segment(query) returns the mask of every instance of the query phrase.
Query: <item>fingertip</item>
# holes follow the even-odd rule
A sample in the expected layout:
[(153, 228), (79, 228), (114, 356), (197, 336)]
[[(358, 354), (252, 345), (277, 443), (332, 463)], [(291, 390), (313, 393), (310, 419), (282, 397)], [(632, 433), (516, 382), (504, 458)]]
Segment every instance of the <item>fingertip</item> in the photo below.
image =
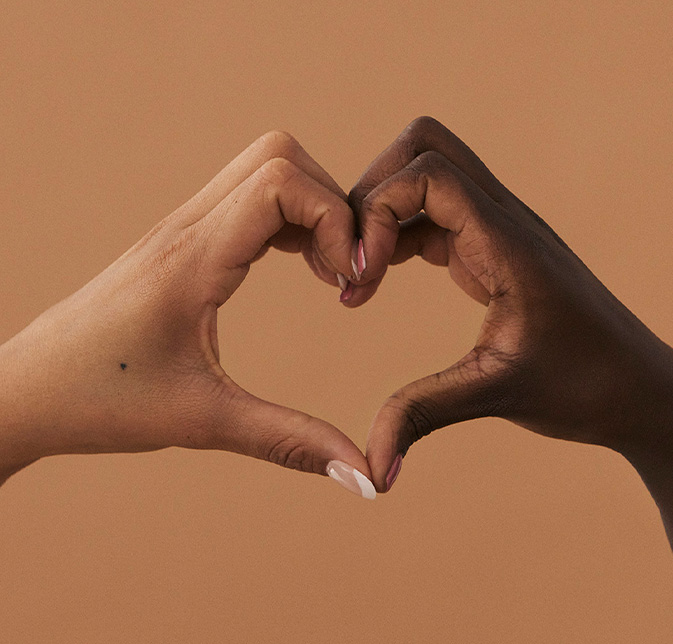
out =
[(351, 438), (329, 422), (310, 416), (305, 416), (309, 421), (310, 427), (305, 428), (302, 434), (304, 444), (313, 454), (313, 472), (329, 476), (329, 466), (331, 462), (341, 462), (358, 471), (363, 476), (371, 480), (372, 476), (368, 460), (358, 446), (353, 442)]
[(382, 435), (384, 434), (374, 427), (370, 431), (367, 446), (366, 455), (375, 489), (380, 493), (387, 493), (399, 474), (402, 456), (395, 448), (387, 435)]
[(364, 282), (376, 278), (385, 272), (395, 251), (399, 233), (399, 225), (397, 220), (381, 222), (374, 221), (372, 217), (365, 215), (361, 218), (361, 238), (357, 240), (357, 246), (354, 247), (353, 268), (357, 268), (358, 282)]
[(378, 492), (385, 493), (390, 490), (400, 474), (403, 459), (407, 452), (409, 445), (406, 438), (404, 428), (404, 413), (397, 403), (397, 399), (391, 396), (377, 412), (371, 424), (367, 439), (366, 456), (372, 475), (372, 479)]
[(401, 469), (402, 455), (400, 454), (387, 453), (387, 454), (374, 452), (368, 448), (367, 451), (367, 457), (371, 474), (371, 479), (377, 492), (383, 494), (388, 492), (397, 478)]
[(344, 288), (342, 288), (342, 291), (339, 297), (339, 301), (347, 306), (352, 298), (354, 289), (353, 283), (348, 280)]
[(376, 499), (376, 490), (370, 478), (357, 469), (342, 461), (336, 460), (332, 460), (327, 465), (326, 472), (329, 477), (341, 486), (351, 492), (365, 499), (372, 500)]
[(401, 453), (398, 453), (390, 467), (386, 476), (386, 492), (390, 490), (397, 479), (401, 470), (402, 463), (403, 457)]
[(317, 208), (316, 218), (318, 222), (315, 227), (313, 244), (315, 252), (323, 263), (332, 271), (348, 275), (352, 275), (351, 256), (351, 246), (356, 236), (355, 229), (355, 218), (352, 210), (345, 201), (330, 193), (329, 199)]
[[(327, 475), (328, 462), (335, 461), (345, 462), (371, 480), (371, 473), (368, 461), (362, 452), (351, 439), (331, 423), (299, 411), (260, 399), (238, 387), (238, 403), (233, 415), (236, 419), (236, 431), (225, 432), (228, 436), (224, 444), (219, 444), (214, 447), (255, 457), (292, 469), (323, 475)], [(218, 413), (217, 417), (220, 423), (222, 415)]]
[(314, 472), (323, 475), (329, 476), (330, 463), (337, 462), (344, 463), (371, 481), (372, 476), (368, 461), (362, 452), (348, 436), (331, 424), (315, 419), (321, 426), (321, 430), (311, 432), (312, 436), (308, 440), (308, 447), (314, 452)]
[(372, 298), (381, 282), (384, 276), (381, 276), (380, 278), (364, 284), (356, 284), (349, 282), (348, 295), (344, 290), (340, 297), (341, 303), (346, 307), (351, 309), (356, 308), (362, 305)]

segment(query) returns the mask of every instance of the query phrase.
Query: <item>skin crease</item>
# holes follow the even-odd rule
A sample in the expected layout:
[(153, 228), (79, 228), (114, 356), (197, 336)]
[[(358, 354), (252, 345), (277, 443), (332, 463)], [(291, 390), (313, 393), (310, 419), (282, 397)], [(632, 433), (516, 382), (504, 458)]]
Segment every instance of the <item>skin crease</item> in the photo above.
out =
[(246, 149), (192, 199), (160, 223), (112, 265), (77, 292), (48, 310), (19, 334), (0, 347), (0, 406), (4, 423), (0, 431), (0, 482), (36, 459), (53, 454), (150, 451), (170, 446), (227, 450), (263, 459), (291, 468), (324, 474), (329, 460), (342, 460), (371, 477), (366, 459), (353, 442), (329, 423), (257, 398), (234, 384), (220, 363), (217, 333), (217, 312), (245, 278), (251, 262), (262, 257), (271, 245), (289, 252), (302, 252), (311, 269), (329, 284), (337, 285), (336, 271), (350, 276), (355, 221), (344, 192), (289, 134), (271, 131)]
[[(35, 460), (50, 454), (147, 451), (173, 446), (233, 451), (322, 475), (329, 459), (344, 460), (373, 480), (379, 493), (387, 491), (386, 477), (396, 457), (434, 429), (481, 416), (500, 416), (546, 436), (607, 446), (622, 453), (636, 467), (660, 508), (669, 537), (673, 542), (673, 409), (670, 400), (673, 377), (673, 352), (623, 306), (538, 216), (500, 183), (466, 145), (437, 121), (425, 116), (414, 121), (367, 169), (348, 197), (292, 137), (279, 131), (266, 134), (235, 159), (196, 196), (164, 220), (118, 260), (78, 292), (53, 307), (0, 348), (0, 402), (4, 424), (0, 432), (0, 482)], [(219, 360), (217, 312), (245, 278), (251, 262), (261, 258), (270, 246), (302, 254), (317, 276), (336, 287), (336, 271), (352, 278), (351, 253), (357, 223), (368, 263), (345, 306), (361, 306), (374, 294), (388, 267), (418, 255), (434, 265), (447, 266), (452, 279), (470, 296), (488, 307), (474, 350), (453, 366), (400, 389), (385, 402), (372, 423), (365, 458), (349, 438), (324, 421), (256, 398), (230, 380)]]
[(464, 143), (433, 118), (422, 117), (411, 123), (369, 167), (349, 194), (349, 202), (357, 216), (368, 264), (346, 307), (360, 306), (376, 292), (388, 265), (400, 263), (415, 255), (448, 269), (453, 280), (469, 295), (488, 307), (474, 349), (454, 366), (401, 388), (388, 399), (376, 415), (368, 436), (367, 456), (378, 492), (387, 492), (386, 478), (398, 454), (405, 455), (411, 444), (434, 430), (467, 419), (497, 415), (545, 436), (606, 446), (620, 452), (636, 467), (660, 508), (669, 539), (673, 544), (673, 350), (660, 340), (611, 294), (568, 247), (534, 212), (504, 187)]

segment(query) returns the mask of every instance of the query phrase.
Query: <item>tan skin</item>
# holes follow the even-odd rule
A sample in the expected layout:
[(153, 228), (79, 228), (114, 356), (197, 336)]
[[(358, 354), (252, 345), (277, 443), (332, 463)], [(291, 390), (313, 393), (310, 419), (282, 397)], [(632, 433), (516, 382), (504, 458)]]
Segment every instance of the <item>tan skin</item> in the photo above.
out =
[(217, 334), (217, 312), (243, 281), (253, 260), (259, 259), (270, 246), (303, 254), (313, 271), (329, 283), (337, 285), (336, 271), (350, 275), (355, 222), (344, 192), (289, 134), (272, 131), (251, 145), (192, 199), (167, 218), (89, 284), (49, 310), (0, 348), (0, 481), (39, 458), (53, 454), (150, 451), (171, 446), (227, 450), (267, 460), (291, 468), (324, 474), (328, 461), (338, 458), (371, 477), (365, 457), (350, 439), (327, 422), (259, 399), (232, 382), (220, 362)]
[[(370, 477), (380, 493), (388, 490), (386, 478), (396, 456), (435, 429), (480, 416), (499, 416), (547, 436), (603, 445), (619, 451), (635, 465), (659, 505), (669, 536), (673, 542), (673, 404), (673, 351), (646, 328), (600, 282), (540, 218), (497, 181), (472, 151), (438, 122), (426, 117), (414, 121), (368, 168), (348, 197), (290, 135), (279, 132), (268, 133), (230, 163), (214, 180), (81, 290), (49, 310), (0, 349), (0, 406), (5, 425), (0, 429), (0, 482), (31, 462), (50, 454), (147, 451), (172, 446), (233, 451), (322, 475), (329, 460), (341, 459)], [(360, 306), (374, 294), (388, 267), (418, 255), (435, 265), (448, 266), (450, 277), (469, 295), (488, 307), (474, 350), (453, 366), (404, 387), (390, 397), (375, 417), (368, 440), (367, 460), (349, 438), (324, 421), (259, 399), (234, 384), (219, 361), (217, 312), (241, 283), (251, 264), (270, 247), (301, 253), (317, 276), (336, 287), (336, 271), (352, 278), (351, 251), (357, 222), (368, 264), (345, 306)]]
[(377, 491), (387, 492), (386, 476), (398, 454), (405, 455), (411, 444), (434, 430), (464, 420), (487, 416), (502, 417), (545, 436), (607, 446), (623, 454), (636, 467), (659, 505), (669, 538), (673, 540), (673, 351), (621, 304), (549, 227), (532, 210), (506, 189), (463, 142), (434, 119), (423, 117), (414, 121), (368, 168), (348, 196), (358, 219), (368, 265), (347, 306), (358, 306), (373, 295), (389, 264), (398, 264), (417, 254), (433, 264), (447, 267), (452, 278), (467, 294), (488, 307), (473, 351), (444, 371), (411, 383), (394, 393), (377, 413), (368, 437), (367, 456)]

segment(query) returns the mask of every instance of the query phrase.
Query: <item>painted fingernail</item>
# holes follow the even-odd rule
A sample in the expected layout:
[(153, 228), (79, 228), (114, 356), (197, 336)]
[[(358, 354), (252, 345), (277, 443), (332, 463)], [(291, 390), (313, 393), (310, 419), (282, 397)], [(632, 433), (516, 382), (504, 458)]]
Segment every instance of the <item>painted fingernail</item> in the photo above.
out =
[(366, 499), (373, 500), (376, 496), (376, 491), (371, 481), (359, 471), (344, 462), (336, 460), (332, 460), (327, 465), (326, 471), (329, 477), (351, 492)]
[(397, 478), (401, 469), (402, 461), (402, 455), (399, 453), (393, 462), (386, 478), (386, 482), (387, 486), (386, 491), (389, 491)]
[(340, 302), (345, 302), (351, 299), (353, 292), (353, 286), (351, 282), (348, 282), (346, 289), (342, 291), (341, 295), (340, 296)]
[(353, 271), (354, 278), (356, 281), (360, 279), (361, 275), (359, 268), (359, 248), (360, 242), (357, 238), (353, 242), (351, 254), (351, 263)]
[(347, 288), (349, 283), (347, 278), (342, 274), (341, 273), (337, 273), (336, 275), (341, 291), (345, 291)]
[(363, 245), (363, 241), (364, 240), (360, 239), (358, 245), (357, 262), (358, 270), (360, 277), (366, 268), (366, 262)]

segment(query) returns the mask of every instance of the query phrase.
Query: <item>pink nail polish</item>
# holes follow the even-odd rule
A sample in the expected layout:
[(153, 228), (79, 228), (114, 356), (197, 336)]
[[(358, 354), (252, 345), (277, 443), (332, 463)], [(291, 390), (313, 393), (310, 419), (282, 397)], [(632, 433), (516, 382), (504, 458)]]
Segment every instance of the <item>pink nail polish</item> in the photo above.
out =
[(360, 279), (360, 272), (358, 268), (359, 262), (359, 240), (356, 238), (353, 242), (352, 246), (351, 255), (351, 264), (353, 271), (353, 279), (356, 281)]
[(358, 271), (360, 275), (363, 273), (366, 268), (366, 261), (364, 252), (363, 243), (362, 239), (360, 239), (358, 245), (358, 250), (357, 261)]
[(386, 490), (389, 491), (397, 478), (401, 469), (402, 461), (402, 455), (398, 454), (393, 463), (387, 475), (386, 480), (387, 486)]
[(348, 282), (348, 284), (345, 290), (343, 290), (340, 296), (340, 302), (345, 302), (351, 299), (353, 292), (353, 286), (351, 282)]

